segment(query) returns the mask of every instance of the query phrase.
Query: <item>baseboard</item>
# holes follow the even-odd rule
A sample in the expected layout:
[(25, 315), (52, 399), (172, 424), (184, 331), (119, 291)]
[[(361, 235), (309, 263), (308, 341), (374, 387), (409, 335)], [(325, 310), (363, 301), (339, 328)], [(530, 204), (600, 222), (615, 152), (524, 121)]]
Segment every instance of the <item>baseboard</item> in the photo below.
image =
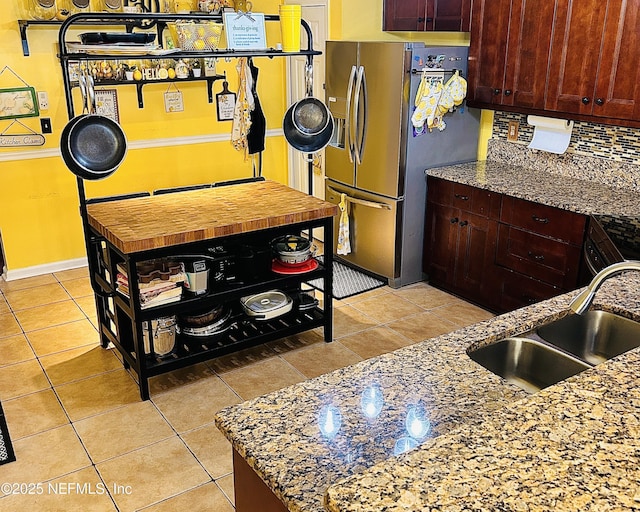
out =
[(7, 281), (11, 281), (25, 278), (38, 276), (51, 273), (64, 271), (86, 266), (88, 265), (87, 257), (85, 257), (75, 259), (62, 261), (46, 264), (33, 266), (20, 269), (10, 270), (4, 267), (2, 277)]

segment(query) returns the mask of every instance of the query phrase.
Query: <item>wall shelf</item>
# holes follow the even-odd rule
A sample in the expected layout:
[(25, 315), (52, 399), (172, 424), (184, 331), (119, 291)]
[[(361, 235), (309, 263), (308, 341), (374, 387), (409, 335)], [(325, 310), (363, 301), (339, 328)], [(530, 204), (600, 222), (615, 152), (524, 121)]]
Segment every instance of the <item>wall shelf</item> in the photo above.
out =
[[(272, 58), (277, 57), (306, 56), (308, 65), (313, 65), (313, 56), (322, 55), (320, 51), (313, 50), (313, 42), (311, 30), (305, 20), (300, 20), (307, 37), (307, 48), (296, 52), (285, 52), (274, 48), (246, 51), (222, 49), (210, 51), (185, 51), (157, 52), (149, 54), (109, 54), (100, 52), (92, 53), (67, 52), (67, 34), (69, 29), (85, 26), (124, 26), (129, 33), (135, 28), (142, 30), (156, 29), (158, 33), (158, 40), (162, 40), (162, 33), (167, 24), (178, 20), (195, 21), (213, 21), (222, 23), (222, 16), (203, 13), (169, 14), (80, 13), (71, 16), (62, 22), (52, 21), (18, 21), (24, 24), (25, 37), (28, 24), (60, 25), (58, 36), (59, 58), (61, 64), (69, 119), (74, 117), (73, 100), (71, 96), (71, 89), (78, 85), (70, 80), (69, 63), (105, 60), (174, 59), (263, 57)], [(185, 79), (169, 79), (136, 81), (139, 108), (143, 108), (144, 104), (142, 93), (143, 86), (150, 83), (171, 83), (191, 81), (206, 81), (208, 90), (208, 102), (213, 103), (213, 83), (225, 77), (217, 75), (212, 77), (192, 77)], [(118, 86), (123, 85), (132, 85), (130, 81), (103, 80), (95, 83), (97, 86), (104, 85)], [(279, 22), (279, 15), (265, 15), (265, 22)], [(26, 43), (24, 38), (23, 47)]]

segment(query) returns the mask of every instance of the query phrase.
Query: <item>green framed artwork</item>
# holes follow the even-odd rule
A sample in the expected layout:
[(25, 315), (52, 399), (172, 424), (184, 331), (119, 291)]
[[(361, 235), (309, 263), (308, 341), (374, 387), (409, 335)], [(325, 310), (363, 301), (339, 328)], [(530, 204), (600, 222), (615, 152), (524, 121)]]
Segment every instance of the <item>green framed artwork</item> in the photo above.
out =
[(12, 119), (28, 117), (39, 117), (39, 112), (37, 98), (35, 88), (26, 86), (28, 87), (10, 88), (4, 88), (0, 89), (0, 119)]

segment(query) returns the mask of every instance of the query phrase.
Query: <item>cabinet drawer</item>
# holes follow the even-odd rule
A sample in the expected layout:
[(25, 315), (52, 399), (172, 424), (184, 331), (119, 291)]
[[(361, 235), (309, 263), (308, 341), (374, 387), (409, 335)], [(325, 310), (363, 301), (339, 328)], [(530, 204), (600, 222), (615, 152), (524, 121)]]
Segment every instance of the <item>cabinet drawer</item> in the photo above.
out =
[(431, 176), (427, 176), (427, 203), (431, 202), (446, 206), (450, 206), (452, 204), (453, 192), (453, 182)]
[(484, 217), (488, 217), (497, 219), (500, 213), (501, 194), (463, 184), (453, 182), (433, 177), (429, 177), (427, 181), (427, 198), (428, 202), (433, 202), (447, 206), (453, 206), (463, 211), (473, 213)]
[(583, 241), (587, 217), (583, 215), (553, 207), (507, 196), (503, 196), (502, 209), (500, 219), (504, 223), (513, 225), (538, 234), (565, 241), (572, 244), (581, 245)]
[(496, 263), (504, 267), (564, 289), (572, 289), (576, 286), (579, 269), (581, 253), (580, 247), (540, 236), (533, 233), (499, 223)]
[(453, 206), (465, 211), (486, 217), (498, 219), (500, 210), (501, 198), (501, 194), (478, 188), (462, 184), (455, 183), (453, 187)]
[(564, 291), (559, 288), (551, 285), (523, 275), (507, 270), (503, 269), (500, 278), (501, 288), (499, 302), (499, 311), (510, 311), (539, 302), (558, 295)]

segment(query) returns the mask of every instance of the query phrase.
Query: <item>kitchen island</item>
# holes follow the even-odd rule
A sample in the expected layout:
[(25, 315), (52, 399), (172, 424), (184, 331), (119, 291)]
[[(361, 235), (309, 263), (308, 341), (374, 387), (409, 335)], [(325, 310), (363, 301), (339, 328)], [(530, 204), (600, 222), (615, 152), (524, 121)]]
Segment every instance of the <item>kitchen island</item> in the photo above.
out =
[[(153, 376), (276, 339), (319, 327), (323, 328), (325, 341), (332, 342), (332, 243), (333, 216), (338, 212), (336, 206), (278, 183), (263, 180), (132, 198), (104, 200), (86, 205), (88, 258), (91, 282), (95, 293), (102, 346), (113, 344), (120, 353), (125, 366), (135, 372), (143, 401), (149, 398), (148, 379)], [(327, 238), (324, 264), (315, 263), (306, 271), (275, 271), (271, 261), (271, 241), (276, 237), (295, 234), (323, 227)], [(204, 278), (204, 286), (196, 293), (182, 285), (176, 286), (178, 295), (147, 308), (139, 299), (143, 266), (158, 270), (159, 282), (170, 282), (170, 268), (180, 269), (186, 259), (209, 266)], [(243, 298), (274, 290), (287, 299), (287, 314), (251, 315), (239, 304)], [(324, 306), (301, 307), (301, 283), (317, 278), (324, 279)], [(207, 325), (198, 322), (199, 331), (170, 333), (180, 328), (180, 315), (212, 318)], [(160, 334), (175, 337), (175, 347), (159, 351), (153, 345)]]
[[(268, 510), (314, 511), (441, 510), (485, 509), (490, 510), (629, 510), (639, 506), (638, 431), (640, 412), (640, 389), (635, 385), (640, 368), (640, 350), (634, 350), (531, 396), (470, 360), (466, 349), (482, 346), (502, 338), (522, 333), (568, 314), (568, 306), (575, 293), (568, 293), (469, 327), (392, 352), (218, 412), (215, 423), (232, 443), (236, 462), (245, 476), (247, 468), (263, 482), (265, 494), (277, 497), (281, 507)], [(640, 321), (640, 274), (631, 272), (608, 280), (598, 293), (593, 306)], [(545, 196), (541, 182), (555, 183), (554, 177), (518, 169), (510, 187)], [(599, 212), (622, 205), (638, 209), (638, 196), (596, 185), (604, 199), (597, 203)], [(589, 194), (574, 194), (565, 206), (587, 214), (594, 206), (573, 203), (590, 200)], [(242, 512), (243, 501), (236, 496), (237, 512)], [(479, 168), (490, 175), (492, 169), (484, 165)]]

